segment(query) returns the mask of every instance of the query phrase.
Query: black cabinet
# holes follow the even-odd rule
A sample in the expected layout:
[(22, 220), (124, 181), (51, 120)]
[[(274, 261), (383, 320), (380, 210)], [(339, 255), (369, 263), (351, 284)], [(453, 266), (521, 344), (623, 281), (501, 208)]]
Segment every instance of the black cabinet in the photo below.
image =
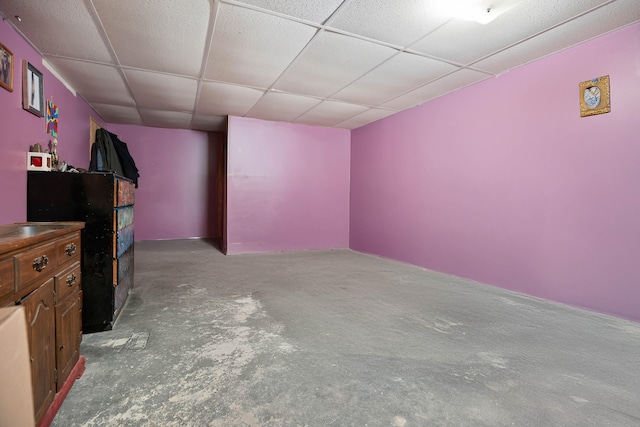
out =
[(82, 275), (83, 279), (82, 306), (82, 331), (86, 333), (110, 330), (118, 316), (133, 285), (134, 259), (134, 228), (133, 219), (134, 191), (135, 187), (132, 181), (109, 172), (93, 172), (81, 173), (28, 171), (27, 205), (27, 221), (82, 221), (86, 223), (82, 238)]

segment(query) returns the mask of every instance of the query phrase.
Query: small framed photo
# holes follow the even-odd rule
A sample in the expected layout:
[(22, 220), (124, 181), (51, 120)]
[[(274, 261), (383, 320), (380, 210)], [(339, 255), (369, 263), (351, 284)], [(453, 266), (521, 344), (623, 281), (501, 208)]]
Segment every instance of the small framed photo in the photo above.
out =
[(45, 110), (44, 105), (43, 74), (35, 68), (32, 64), (25, 60), (23, 60), (23, 77), (22, 82), (23, 88), (23, 108), (36, 116), (43, 117)]
[(13, 89), (13, 77), (14, 61), (14, 57), (12, 53), (4, 44), (0, 43), (0, 86), (11, 92)]
[(580, 92), (580, 116), (583, 117), (607, 113), (611, 112), (610, 93), (610, 84), (609, 75), (582, 82), (579, 84)]

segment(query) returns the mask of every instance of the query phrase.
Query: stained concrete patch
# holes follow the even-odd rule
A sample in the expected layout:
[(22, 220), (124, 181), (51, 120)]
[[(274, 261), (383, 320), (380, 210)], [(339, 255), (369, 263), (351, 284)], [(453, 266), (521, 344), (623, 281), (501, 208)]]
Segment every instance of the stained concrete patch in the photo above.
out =
[(396, 427), (405, 427), (407, 422), (407, 420), (403, 417), (399, 416), (395, 416), (393, 419), (393, 426)]
[(109, 339), (109, 340), (100, 345), (103, 347), (107, 347), (116, 348), (121, 347), (125, 345), (129, 342), (130, 338), (131, 337), (126, 338)]
[(145, 349), (150, 336), (149, 332), (136, 332), (130, 336), (122, 338), (109, 338), (104, 341), (105, 342), (99, 343), (96, 340), (96, 344), (101, 347), (112, 348), (117, 349), (124, 348), (128, 350), (141, 350)]
[(150, 333), (148, 332), (139, 332), (133, 334), (126, 344), (126, 349), (131, 350), (142, 350), (146, 348), (149, 339)]
[[(112, 356), (112, 368), (121, 369), (117, 374), (139, 379), (128, 382), (127, 389), (122, 389), (118, 383), (102, 384), (102, 389), (92, 391), (93, 399), (102, 399), (109, 404), (80, 424), (65, 424), (81, 414), (60, 414), (54, 425), (81, 425), (86, 427), (112, 425), (150, 426), (259, 425), (255, 413), (246, 410), (233, 399), (229, 400), (225, 397), (249, 394), (254, 381), (263, 381), (267, 376), (285, 369), (281, 356), (295, 351), (294, 346), (284, 341), (280, 335), (284, 328), (272, 322), (264, 312), (260, 303), (249, 294), (227, 299), (208, 299), (205, 305), (193, 310), (198, 303), (193, 300), (181, 306), (157, 311), (153, 334), (157, 339), (150, 341), (151, 332), (133, 332), (129, 338), (106, 338), (99, 333), (85, 337), (85, 345), (115, 350)], [(77, 382), (74, 391), (80, 393), (93, 379), (101, 376), (100, 367), (94, 366)], [(203, 288), (180, 286), (187, 289), (190, 297), (202, 300)], [(255, 366), (254, 361), (258, 358), (270, 361), (269, 365)], [(182, 293), (182, 302), (189, 297)], [(165, 349), (159, 352), (158, 347)]]

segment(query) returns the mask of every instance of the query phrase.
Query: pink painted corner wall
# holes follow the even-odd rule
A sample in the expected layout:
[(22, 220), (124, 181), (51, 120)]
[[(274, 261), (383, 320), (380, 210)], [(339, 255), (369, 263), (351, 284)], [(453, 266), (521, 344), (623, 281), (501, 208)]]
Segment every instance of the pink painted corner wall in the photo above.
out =
[(0, 87), (0, 151), (2, 155), (0, 168), (0, 223), (20, 222), (26, 220), (27, 154), (30, 146), (39, 143), (46, 149), (51, 138), (45, 131), (45, 118), (35, 116), (22, 108), (22, 61), (27, 60), (43, 74), (44, 90), (45, 99), (53, 98), (55, 104), (59, 107), (58, 150), (60, 158), (73, 166), (87, 168), (89, 164), (89, 117), (101, 120), (93, 109), (81, 98), (75, 96), (55, 77), (43, 66), (41, 57), (5, 21), (0, 21), (0, 41), (14, 54), (14, 77), (12, 93)]
[(312, 249), (348, 248), (349, 235), (350, 132), (346, 130), (265, 121), (229, 116), (228, 135), (227, 212), (227, 254)]
[[(531, 295), (640, 321), (640, 282), (638, 278), (640, 246), (640, 23), (612, 33), (382, 120), (352, 132), (350, 248), (376, 254)], [(579, 82), (610, 74), (612, 112), (581, 119), (579, 115)]]
[(139, 170), (140, 175), (134, 208), (135, 224), (135, 240), (152, 240), (198, 238), (216, 238), (221, 237), (217, 231), (218, 214), (216, 210), (217, 186), (217, 146), (225, 142), (220, 134), (188, 130), (153, 128), (141, 126), (109, 124), (105, 127), (125, 142)]

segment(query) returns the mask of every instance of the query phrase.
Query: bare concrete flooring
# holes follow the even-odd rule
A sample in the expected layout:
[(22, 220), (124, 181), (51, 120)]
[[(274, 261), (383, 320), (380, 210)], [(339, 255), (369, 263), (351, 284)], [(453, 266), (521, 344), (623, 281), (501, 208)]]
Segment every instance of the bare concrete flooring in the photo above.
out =
[(52, 425), (57, 426), (505, 426), (640, 426), (640, 324), (562, 306), (385, 259), (346, 250), (224, 256), (204, 240), (136, 242), (135, 287), (113, 331), (85, 335), (81, 350), (87, 361), (86, 373), (75, 384)]

